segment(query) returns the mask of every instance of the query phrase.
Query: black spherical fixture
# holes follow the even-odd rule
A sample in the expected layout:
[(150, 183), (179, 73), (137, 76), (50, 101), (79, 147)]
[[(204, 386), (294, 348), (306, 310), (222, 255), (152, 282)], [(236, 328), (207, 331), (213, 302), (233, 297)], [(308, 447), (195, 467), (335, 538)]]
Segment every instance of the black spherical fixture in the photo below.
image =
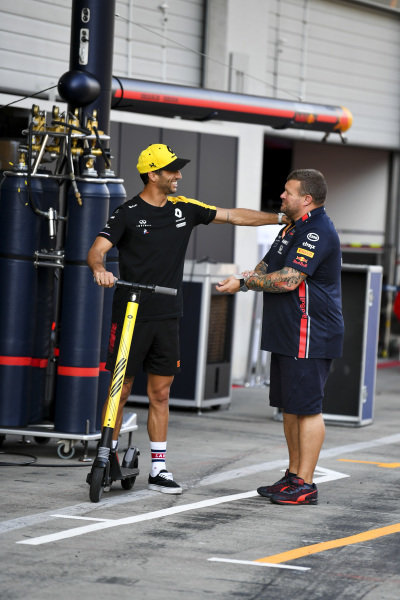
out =
[(64, 100), (75, 107), (83, 107), (95, 101), (98, 97), (101, 91), (101, 87), (99, 81), (91, 74), (87, 72), (78, 70), (70, 70), (61, 76), (58, 83), (58, 91), (63, 100)]

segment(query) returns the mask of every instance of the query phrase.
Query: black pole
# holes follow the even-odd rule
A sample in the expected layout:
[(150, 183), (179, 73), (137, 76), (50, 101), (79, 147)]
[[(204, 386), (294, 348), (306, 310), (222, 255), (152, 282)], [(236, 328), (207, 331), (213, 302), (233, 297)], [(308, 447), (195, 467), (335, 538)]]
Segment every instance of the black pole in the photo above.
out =
[(110, 132), (110, 117), (113, 55), (115, 10), (115, 0), (72, 0), (70, 55), (70, 71), (81, 71), (95, 77), (100, 85), (100, 94), (91, 102), (83, 106), (82, 103), (70, 104), (68, 108), (73, 110), (76, 106), (81, 106), (81, 123), (84, 127), (88, 117), (92, 116), (94, 110), (97, 110), (99, 129), (109, 136)]

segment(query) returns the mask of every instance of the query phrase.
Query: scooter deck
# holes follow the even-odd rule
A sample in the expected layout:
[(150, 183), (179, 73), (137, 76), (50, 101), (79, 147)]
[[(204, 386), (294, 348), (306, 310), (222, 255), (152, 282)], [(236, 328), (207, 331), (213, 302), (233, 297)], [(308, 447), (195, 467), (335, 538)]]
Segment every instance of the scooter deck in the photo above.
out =
[(137, 465), (138, 463), (138, 457), (141, 453), (135, 448), (130, 448), (126, 451), (125, 456), (129, 451), (133, 452), (132, 460), (136, 460), (136, 466), (133, 464), (125, 466), (121, 466), (118, 459), (114, 453), (110, 453), (110, 479), (114, 481), (135, 477), (139, 474), (140, 471)]
[(124, 479), (138, 476), (140, 472), (139, 468), (135, 468), (121, 467), (120, 470), (120, 477), (117, 478), (120, 479)]

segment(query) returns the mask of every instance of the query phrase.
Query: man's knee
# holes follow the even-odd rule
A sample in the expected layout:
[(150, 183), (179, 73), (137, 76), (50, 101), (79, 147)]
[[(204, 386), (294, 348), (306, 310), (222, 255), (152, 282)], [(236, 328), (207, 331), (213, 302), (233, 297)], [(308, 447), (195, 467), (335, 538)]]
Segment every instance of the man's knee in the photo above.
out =
[(173, 379), (173, 377), (152, 376), (148, 375), (147, 391), (150, 403), (160, 404), (164, 404), (168, 403), (169, 399), (170, 389)]

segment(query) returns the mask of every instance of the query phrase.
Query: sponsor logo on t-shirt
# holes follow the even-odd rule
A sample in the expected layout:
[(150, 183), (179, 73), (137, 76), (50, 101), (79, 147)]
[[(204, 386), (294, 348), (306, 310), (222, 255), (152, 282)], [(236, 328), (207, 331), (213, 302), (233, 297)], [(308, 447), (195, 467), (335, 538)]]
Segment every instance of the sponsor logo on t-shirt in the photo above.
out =
[(149, 229), (148, 228), (152, 226), (152, 225), (148, 223), (146, 219), (140, 219), (136, 225), (136, 227), (142, 230), (141, 233), (143, 233), (143, 235), (146, 235), (150, 233)]
[(293, 260), (293, 264), (295, 264), (299, 265), (303, 267), (307, 267), (308, 265), (308, 259), (303, 256), (295, 256), (297, 257)]
[(307, 238), (309, 241), (316, 242), (319, 240), (319, 235), (317, 233), (311, 232), (307, 234)]
[(314, 252), (312, 252), (309, 250), (302, 248), (298, 248), (297, 251), (298, 254), (302, 254), (307, 256), (311, 258), (314, 256)]
[(182, 209), (180, 209), (176, 207), (175, 210), (176, 224), (176, 228), (180, 228), (186, 226), (186, 219), (181, 210)]

